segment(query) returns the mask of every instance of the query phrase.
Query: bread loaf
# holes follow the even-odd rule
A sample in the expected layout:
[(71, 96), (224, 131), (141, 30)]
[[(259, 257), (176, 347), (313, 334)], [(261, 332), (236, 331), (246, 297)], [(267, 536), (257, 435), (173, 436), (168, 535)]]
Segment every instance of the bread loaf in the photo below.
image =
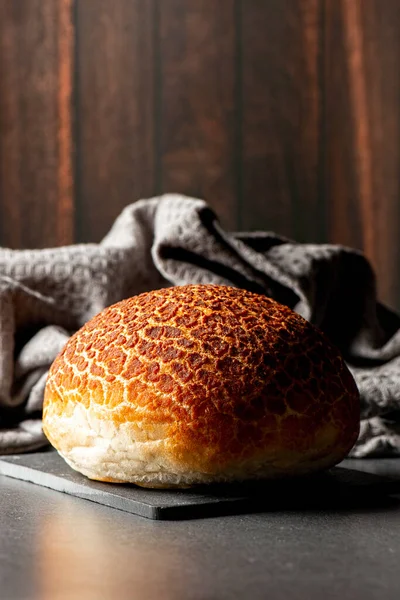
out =
[(302, 475), (331, 467), (343, 459), (356, 441), (359, 428), (359, 395), (354, 381), (340, 354), (320, 331), (296, 313), (267, 297), (230, 287), (209, 285), (188, 285), (157, 290), (124, 300), (104, 310), (73, 335), (51, 367), (45, 391), (43, 426), (46, 436), (71, 467), (92, 479), (111, 482), (129, 482), (148, 487), (181, 487), (197, 484)]

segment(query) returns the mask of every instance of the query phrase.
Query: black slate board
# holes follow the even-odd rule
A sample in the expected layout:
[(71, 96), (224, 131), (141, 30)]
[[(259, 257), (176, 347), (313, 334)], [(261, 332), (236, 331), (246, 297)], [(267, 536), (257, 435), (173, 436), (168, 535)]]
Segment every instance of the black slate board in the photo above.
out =
[(149, 490), (131, 485), (109, 484), (91, 481), (71, 469), (54, 450), (29, 454), (8, 456), (0, 458), (0, 474), (26, 481), (151, 519), (183, 519), (266, 511), (357, 506), (372, 503), (393, 494), (400, 494), (400, 481), (341, 467), (337, 467), (325, 473), (304, 478), (281, 481), (252, 483), (232, 485), (204, 486), (187, 490)]

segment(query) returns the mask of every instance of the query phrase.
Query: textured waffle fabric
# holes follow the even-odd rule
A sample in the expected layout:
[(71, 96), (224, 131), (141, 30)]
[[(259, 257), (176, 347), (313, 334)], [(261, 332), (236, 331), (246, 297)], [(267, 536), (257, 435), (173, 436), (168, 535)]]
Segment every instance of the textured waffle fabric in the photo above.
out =
[(204, 201), (176, 195), (165, 196), (141, 201), (126, 207), (100, 244), (84, 244), (45, 250), (12, 250), (0, 248), (0, 453), (4, 454), (34, 450), (48, 444), (41, 430), (41, 410), (47, 370), (71, 334), (103, 308), (120, 300), (156, 288), (193, 283), (209, 283), (236, 286), (267, 295), (292, 308), (324, 331), (341, 351), (357, 382), (361, 396), (361, 435), (352, 452), (353, 456), (384, 456), (400, 454), (400, 318), (377, 301), (374, 272), (362, 253), (340, 246), (296, 243), (268, 232), (244, 233), (227, 233), (221, 227), (216, 216)]

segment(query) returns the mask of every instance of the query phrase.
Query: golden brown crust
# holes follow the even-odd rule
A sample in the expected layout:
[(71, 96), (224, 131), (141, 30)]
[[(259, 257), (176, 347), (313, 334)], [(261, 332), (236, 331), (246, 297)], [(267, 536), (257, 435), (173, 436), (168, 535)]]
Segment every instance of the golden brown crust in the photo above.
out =
[(69, 437), (58, 438), (56, 421), (71, 416), (78, 403), (93, 419), (110, 422), (116, 427), (128, 423), (146, 434), (146, 439), (165, 439), (164, 450), (178, 467), (211, 475), (217, 475), (253, 460), (262, 462), (264, 453), (270, 461), (284, 453), (288, 462), (335, 463), (345, 456), (356, 440), (359, 420), (359, 400), (356, 385), (339, 353), (318, 330), (296, 313), (266, 297), (235, 288), (209, 285), (195, 285), (162, 289), (130, 298), (108, 308), (95, 317), (73, 336), (52, 365), (45, 393), (44, 430), (53, 444), (62, 454)]

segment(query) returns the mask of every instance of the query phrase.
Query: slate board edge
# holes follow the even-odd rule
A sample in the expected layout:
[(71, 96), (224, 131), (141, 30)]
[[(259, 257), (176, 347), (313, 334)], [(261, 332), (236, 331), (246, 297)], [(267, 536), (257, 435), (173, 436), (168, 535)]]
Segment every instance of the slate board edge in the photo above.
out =
[[(104, 494), (102, 489), (88, 488), (86, 482), (72, 481), (64, 474), (54, 474), (32, 465), (19, 464), (19, 459), (27, 460), (27, 454), (8, 456), (0, 459), (0, 474), (38, 485), (126, 512), (154, 520), (177, 520), (199, 518), (248, 513), (261, 510), (270, 512), (278, 507), (269, 505), (262, 496), (257, 498), (247, 496), (215, 498), (199, 497), (196, 503), (176, 506), (170, 503), (155, 503), (140, 499), (121, 497), (113, 493), (110, 501)], [(399, 494), (400, 482), (384, 476), (383, 487), (373, 490), (368, 490), (375, 496)], [(380, 476), (361, 472), (345, 466), (339, 470), (359, 475), (361, 474), (371, 481), (381, 479)], [(346, 493), (346, 489), (340, 489), (340, 495)], [(90, 482), (101, 486), (100, 482)], [(358, 486), (358, 492), (362, 491)]]
[[(262, 499), (256, 502), (246, 497), (221, 498), (205, 499), (200, 496), (195, 503), (181, 504), (177, 507), (169, 504), (152, 504), (142, 500), (120, 498), (116, 495), (112, 495), (112, 501), (108, 501), (106, 496), (100, 490), (89, 493), (86, 485), (71, 481), (66, 477), (49, 473), (32, 466), (22, 465), (17, 462), (21, 455), (14, 455), (0, 458), (0, 474), (8, 477), (37, 485), (102, 505), (153, 520), (180, 520), (242, 513), (246, 511), (250, 512), (262, 504)], [(25, 460), (27, 455), (22, 455)]]
[[(0, 474), (15, 479), (21, 480), (53, 490), (96, 503), (151, 519), (158, 519), (162, 518), (160, 508), (153, 506), (144, 502), (139, 503), (134, 500), (130, 500), (131, 507), (136, 510), (130, 510), (119, 501), (115, 496), (116, 503), (111, 503), (104, 499), (98, 500), (95, 493), (88, 494), (84, 485), (78, 484), (56, 475), (49, 474), (23, 465), (19, 465), (0, 459)], [(38, 473), (40, 473), (40, 482), (38, 479)]]

